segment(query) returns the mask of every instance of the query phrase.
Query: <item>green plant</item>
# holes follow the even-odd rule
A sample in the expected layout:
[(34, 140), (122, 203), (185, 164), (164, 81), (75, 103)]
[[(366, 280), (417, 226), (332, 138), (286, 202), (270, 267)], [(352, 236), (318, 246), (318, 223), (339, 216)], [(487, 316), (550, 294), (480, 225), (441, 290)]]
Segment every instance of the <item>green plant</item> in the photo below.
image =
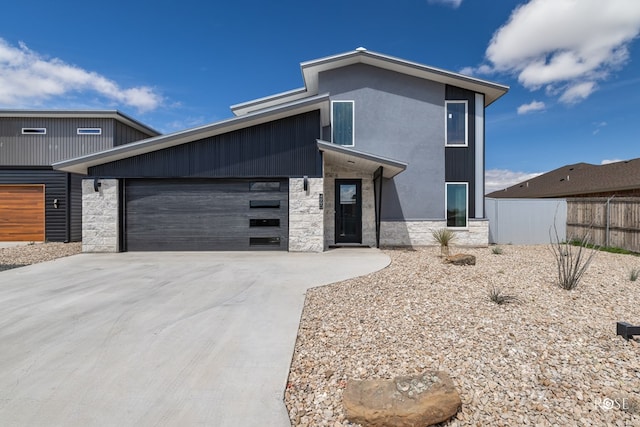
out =
[(495, 246), (496, 247), (492, 247), (492, 253), (498, 255), (502, 254), (503, 252), (502, 248)]
[(493, 302), (499, 305), (503, 305), (509, 303), (515, 303), (521, 301), (515, 296), (502, 293), (504, 292), (500, 288), (493, 286), (489, 291), (489, 299)]
[(441, 254), (445, 256), (449, 256), (449, 244), (455, 240), (456, 235), (451, 230), (444, 228), (432, 230), (432, 235), (435, 241), (440, 245), (441, 249)]
[(636, 281), (638, 277), (640, 274), (640, 269), (636, 268), (632, 268), (630, 272), (629, 277), (630, 281)]
[[(571, 290), (576, 288), (591, 262), (596, 253), (598, 248), (591, 245), (589, 229), (581, 239), (569, 239), (566, 241), (561, 241), (558, 234), (557, 228), (554, 221), (554, 223), (550, 230), (550, 247), (556, 263), (558, 278), (558, 285), (565, 290)], [(587, 249), (590, 244), (593, 249)]]

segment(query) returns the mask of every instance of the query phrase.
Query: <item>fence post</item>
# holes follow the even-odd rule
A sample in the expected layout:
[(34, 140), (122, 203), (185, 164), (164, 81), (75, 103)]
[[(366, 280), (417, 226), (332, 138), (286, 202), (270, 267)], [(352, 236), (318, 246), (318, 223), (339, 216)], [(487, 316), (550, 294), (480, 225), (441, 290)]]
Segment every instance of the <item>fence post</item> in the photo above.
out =
[(607, 199), (606, 204), (606, 223), (605, 242), (605, 247), (610, 247), (610, 201), (616, 196), (614, 195), (613, 195)]

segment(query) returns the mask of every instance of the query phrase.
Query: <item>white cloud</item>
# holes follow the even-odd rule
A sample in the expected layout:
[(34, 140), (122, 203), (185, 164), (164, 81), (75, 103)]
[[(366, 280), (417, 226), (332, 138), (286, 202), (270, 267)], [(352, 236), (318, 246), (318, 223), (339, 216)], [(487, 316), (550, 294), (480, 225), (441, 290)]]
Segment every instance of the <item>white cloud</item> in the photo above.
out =
[(532, 112), (544, 110), (546, 107), (544, 102), (536, 101), (535, 100), (528, 104), (526, 104), (520, 105), (517, 110), (518, 115), (526, 114)]
[(561, 102), (574, 103), (584, 100), (597, 88), (597, 81), (604, 79), (614, 70), (625, 64), (629, 58), (628, 44), (640, 34), (640, 3), (636, 0), (532, 0), (513, 11), (508, 22), (495, 32), (486, 52), (486, 58), (491, 64), (491, 70), (516, 75), (520, 83), (530, 90), (536, 90), (545, 86), (547, 93), (559, 93)]
[(597, 128), (593, 131), (593, 135), (594, 135), (598, 134), (603, 127), (607, 126), (607, 122), (601, 121), (603, 122), (597, 122), (592, 124)]
[(485, 171), (485, 195), (494, 191), (501, 190), (516, 184), (533, 178), (542, 174), (543, 173), (531, 173), (519, 172), (502, 169), (489, 169)]
[(601, 165), (609, 164), (619, 162), (624, 160), (621, 159), (614, 159), (608, 160), (610, 159), (605, 159), (601, 161)]
[(112, 102), (136, 108), (140, 112), (150, 111), (159, 107), (163, 100), (162, 96), (152, 88), (144, 86), (128, 88), (122, 88), (115, 82), (97, 73), (85, 70), (76, 66), (68, 64), (57, 58), (49, 59), (29, 49), (24, 43), (20, 43), (18, 47), (12, 46), (0, 37), (0, 105), (10, 108), (38, 105), (45, 101), (55, 97), (68, 96), (76, 92), (94, 92)]
[(457, 8), (461, 5), (462, 1), (463, 0), (428, 0), (429, 5), (430, 4), (439, 4), (452, 7)]
[(595, 82), (591, 81), (592, 82), (585, 82), (569, 85), (562, 95), (560, 96), (559, 101), (566, 104), (574, 104), (584, 100), (595, 90), (596, 86)]

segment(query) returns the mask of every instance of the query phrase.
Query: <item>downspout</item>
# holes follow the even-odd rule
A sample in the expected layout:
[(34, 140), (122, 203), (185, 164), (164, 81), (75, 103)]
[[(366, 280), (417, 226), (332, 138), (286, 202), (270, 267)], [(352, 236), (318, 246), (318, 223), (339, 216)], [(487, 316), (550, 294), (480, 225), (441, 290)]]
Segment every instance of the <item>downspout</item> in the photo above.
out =
[(375, 216), (376, 238), (376, 247), (379, 248), (380, 246), (380, 240), (381, 218), (381, 204), (382, 196), (381, 198), (383, 168), (380, 166), (374, 173), (373, 177), (374, 191), (374, 210)]

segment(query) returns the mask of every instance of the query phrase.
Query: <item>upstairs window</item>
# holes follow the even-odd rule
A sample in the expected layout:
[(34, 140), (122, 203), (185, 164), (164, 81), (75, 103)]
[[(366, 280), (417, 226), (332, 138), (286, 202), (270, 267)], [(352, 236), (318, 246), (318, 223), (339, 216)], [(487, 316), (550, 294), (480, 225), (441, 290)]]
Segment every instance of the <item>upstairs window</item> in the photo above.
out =
[(464, 182), (460, 183), (446, 183), (446, 201), (445, 205), (446, 213), (447, 227), (456, 228), (466, 228), (468, 225), (468, 183)]
[(102, 129), (100, 128), (77, 128), (77, 135), (101, 135), (102, 133)]
[(46, 133), (46, 128), (22, 128), (22, 134), (27, 135), (45, 135)]
[(332, 101), (331, 121), (332, 127), (332, 143), (345, 146), (354, 146), (354, 101)]
[(467, 138), (468, 134), (467, 129), (467, 101), (445, 101), (446, 119), (445, 128), (446, 146), (467, 146), (468, 142)]

